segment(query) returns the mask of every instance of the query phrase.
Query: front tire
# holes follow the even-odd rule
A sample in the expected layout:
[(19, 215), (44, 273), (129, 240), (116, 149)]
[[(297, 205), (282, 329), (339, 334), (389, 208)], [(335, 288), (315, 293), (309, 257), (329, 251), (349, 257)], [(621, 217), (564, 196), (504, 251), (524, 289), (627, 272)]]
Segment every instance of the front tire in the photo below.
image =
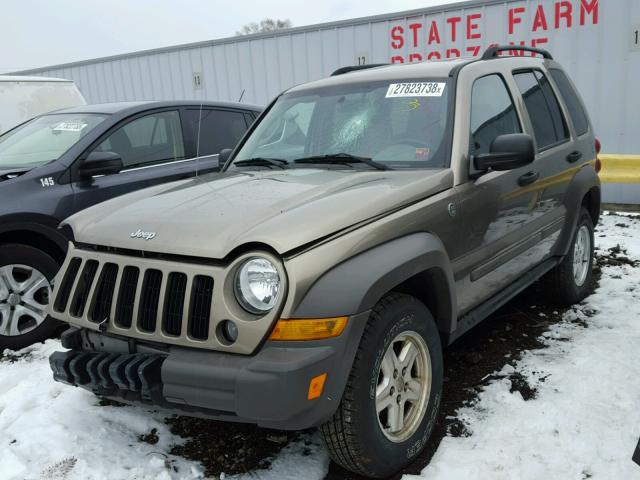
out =
[(46, 314), (46, 309), (50, 299), (52, 290), (51, 283), (59, 268), (58, 264), (52, 257), (38, 249), (29, 246), (14, 244), (0, 245), (0, 353), (5, 349), (18, 350), (34, 343), (43, 341), (55, 334), (60, 324)]
[(382, 479), (395, 473), (410, 463), (424, 448), (434, 426), (439, 407), (442, 387), (442, 351), (437, 327), (429, 310), (417, 299), (408, 295), (395, 293), (386, 296), (374, 307), (362, 337), (341, 402), (333, 418), (320, 427), (331, 458), (342, 467), (358, 474)]
[(594, 258), (594, 228), (592, 219), (588, 211), (582, 207), (570, 249), (559, 265), (554, 268), (545, 278), (545, 287), (550, 298), (556, 303), (563, 306), (570, 306), (579, 302), (591, 293), (592, 287), (592, 269)]

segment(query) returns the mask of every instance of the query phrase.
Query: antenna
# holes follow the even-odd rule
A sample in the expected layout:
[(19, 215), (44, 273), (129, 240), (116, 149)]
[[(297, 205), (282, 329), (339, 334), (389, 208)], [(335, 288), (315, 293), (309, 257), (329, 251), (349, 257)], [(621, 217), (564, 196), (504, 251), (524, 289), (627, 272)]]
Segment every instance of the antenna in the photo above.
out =
[(199, 111), (198, 132), (197, 131), (196, 153), (196, 177), (199, 177), (199, 156), (200, 158), (199, 151), (199, 150), (201, 130), (202, 116), (203, 104), (201, 101)]
[(245, 89), (243, 89), (239, 99), (238, 98), (238, 102), (241, 102), (245, 92)]

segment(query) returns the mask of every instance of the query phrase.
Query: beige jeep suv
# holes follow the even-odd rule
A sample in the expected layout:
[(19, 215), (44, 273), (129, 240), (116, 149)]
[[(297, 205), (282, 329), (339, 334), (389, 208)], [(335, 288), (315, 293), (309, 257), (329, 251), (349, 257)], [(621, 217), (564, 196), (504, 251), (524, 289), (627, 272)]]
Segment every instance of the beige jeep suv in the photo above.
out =
[(121, 401), (149, 404), (188, 414), (283, 429), (320, 427), (332, 458), (348, 470), (372, 477), (385, 477), (403, 468), (422, 451), (434, 425), (442, 391), (442, 349), (543, 275), (558, 301), (573, 304), (590, 292), (594, 228), (601, 211), (595, 137), (585, 109), (570, 80), (548, 52), (534, 49), (526, 56), (501, 55), (514, 47), (493, 47), (480, 59), (343, 69), (328, 78), (291, 88), (273, 101), (233, 152), (222, 151), (226, 164), (221, 174), (157, 186), (109, 201), (72, 216), (62, 226), (70, 241), (68, 255), (55, 283), (51, 315), (72, 326), (62, 337), (65, 350), (50, 357), (55, 379)]

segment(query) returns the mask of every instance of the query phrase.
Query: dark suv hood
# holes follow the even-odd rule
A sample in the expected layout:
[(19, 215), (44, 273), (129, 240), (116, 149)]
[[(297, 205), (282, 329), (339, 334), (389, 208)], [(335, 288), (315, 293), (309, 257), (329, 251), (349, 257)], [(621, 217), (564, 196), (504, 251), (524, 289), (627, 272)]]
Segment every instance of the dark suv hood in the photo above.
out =
[(384, 171), (356, 171), (309, 169), (279, 170), (220, 174), (153, 187), (108, 201), (72, 216), (64, 222), (71, 225), (77, 242), (140, 250), (222, 259), (236, 247), (249, 243), (261, 243), (269, 245), (281, 254), (349, 227), (452, 187), (453, 176), (450, 170)]

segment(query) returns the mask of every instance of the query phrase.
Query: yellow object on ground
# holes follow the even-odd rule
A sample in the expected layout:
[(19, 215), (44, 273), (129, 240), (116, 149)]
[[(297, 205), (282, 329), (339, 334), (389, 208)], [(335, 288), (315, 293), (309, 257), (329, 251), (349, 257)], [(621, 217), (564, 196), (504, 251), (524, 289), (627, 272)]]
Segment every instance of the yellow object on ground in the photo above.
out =
[(599, 176), (602, 183), (635, 184), (640, 183), (640, 155), (627, 155), (605, 154), (600, 154), (598, 157), (602, 163), (602, 167)]

